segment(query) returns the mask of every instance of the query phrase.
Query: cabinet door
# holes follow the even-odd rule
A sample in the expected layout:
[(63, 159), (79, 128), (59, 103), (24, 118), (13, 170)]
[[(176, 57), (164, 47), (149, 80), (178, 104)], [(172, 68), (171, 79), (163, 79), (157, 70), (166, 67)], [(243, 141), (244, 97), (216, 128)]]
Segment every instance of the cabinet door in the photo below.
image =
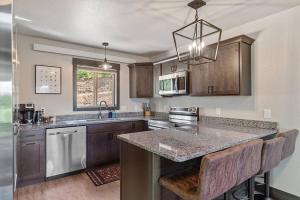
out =
[(153, 97), (153, 67), (151, 66), (137, 66), (135, 67), (136, 73), (136, 93), (138, 98), (142, 98)]
[(174, 60), (170, 61), (167, 62), (163, 63), (162, 64), (162, 75), (165, 75), (173, 73), (172, 70), (173, 67), (176, 66), (176, 61)]
[(148, 127), (147, 122), (143, 121), (145, 120), (141, 120), (139, 121), (135, 121), (134, 124), (132, 132), (139, 132), (147, 130), (147, 125)]
[(37, 179), (43, 179), (45, 176), (45, 148), (44, 141), (25, 141), (24, 143), (22, 140), (18, 146), (18, 171), (19, 179), (20, 183)]
[(110, 140), (109, 136), (112, 134), (108, 132), (101, 132), (103, 133), (89, 134), (87, 136), (87, 168), (95, 167), (102, 164), (106, 164), (110, 162), (110, 143), (109, 145)]
[(159, 94), (160, 85), (159, 81), (159, 77), (161, 74), (161, 64), (157, 64), (159, 65), (154, 65), (153, 70), (153, 85), (154, 93), (154, 97), (162, 97)]
[(239, 70), (240, 62), (240, 44), (238, 43), (232, 43), (234, 44), (229, 44), (225, 46), (223, 46), (219, 49), (217, 61), (214, 64), (213, 71), (214, 69), (214, 74), (213, 93), (216, 95), (238, 95), (240, 91), (240, 79), (239, 74), (240, 74)]
[(125, 134), (125, 132), (115, 132), (117, 133), (113, 133), (111, 134), (110, 147), (110, 151), (111, 163), (116, 162), (118, 162), (120, 159), (120, 143), (117, 137), (120, 134)]
[[(190, 94), (195, 96), (206, 95), (212, 95), (211, 91), (211, 87), (213, 82), (213, 75), (214, 77), (213, 70), (213, 63), (205, 63), (207, 64), (194, 65), (190, 65)], [(211, 50), (207, 50), (206, 55), (210, 54), (213, 52)]]

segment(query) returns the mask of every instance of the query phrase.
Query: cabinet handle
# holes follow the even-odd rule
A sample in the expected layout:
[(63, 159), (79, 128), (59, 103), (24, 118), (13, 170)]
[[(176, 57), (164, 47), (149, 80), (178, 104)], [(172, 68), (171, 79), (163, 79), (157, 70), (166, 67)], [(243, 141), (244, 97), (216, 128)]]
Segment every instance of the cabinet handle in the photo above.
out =
[(210, 92), (210, 86), (208, 86), (208, 95)]
[(37, 144), (34, 142), (30, 143), (26, 143), (25, 146), (33, 145)]
[(35, 137), (37, 135), (29, 135), (25, 136), (26, 138), (31, 137)]

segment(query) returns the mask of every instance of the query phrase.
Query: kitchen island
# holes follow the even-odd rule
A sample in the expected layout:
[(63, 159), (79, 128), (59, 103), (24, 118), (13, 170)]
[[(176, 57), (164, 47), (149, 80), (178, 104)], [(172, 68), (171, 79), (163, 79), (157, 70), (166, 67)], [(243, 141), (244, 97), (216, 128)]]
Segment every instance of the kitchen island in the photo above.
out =
[(200, 167), (201, 157), (207, 154), (222, 150), (246, 142), (256, 139), (261, 138), (265, 139), (273, 136), (277, 133), (277, 128), (265, 128), (261, 126), (256, 126), (252, 124), (262, 124), (260, 123), (250, 123), (252, 126), (245, 126), (245, 123), (241, 123), (241, 125), (224, 123), (205, 123), (201, 122), (196, 126), (188, 128), (175, 128), (134, 133), (119, 135), (118, 137), (121, 141), (121, 200), (174, 200), (178, 198), (166, 192), (161, 191), (158, 181), (160, 177), (172, 173), (191, 167)]

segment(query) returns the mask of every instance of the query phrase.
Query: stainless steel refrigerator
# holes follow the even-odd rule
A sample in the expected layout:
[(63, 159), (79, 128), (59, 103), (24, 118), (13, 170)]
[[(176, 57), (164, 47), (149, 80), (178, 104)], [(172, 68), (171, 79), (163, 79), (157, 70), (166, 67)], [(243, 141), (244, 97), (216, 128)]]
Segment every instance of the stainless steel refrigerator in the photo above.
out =
[(14, 162), (13, 149), (13, 144), (12, 121), (12, 92), (13, 88), (12, 61), (12, 0), (0, 0), (0, 200), (13, 200), (14, 167), (13, 160)]

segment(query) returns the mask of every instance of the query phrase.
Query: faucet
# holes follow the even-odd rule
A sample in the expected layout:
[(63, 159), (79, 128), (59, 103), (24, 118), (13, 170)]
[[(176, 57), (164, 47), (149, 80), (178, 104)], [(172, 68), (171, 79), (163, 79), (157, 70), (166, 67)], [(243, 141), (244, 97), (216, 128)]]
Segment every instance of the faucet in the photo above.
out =
[(107, 110), (108, 106), (106, 101), (100, 101), (99, 106), (99, 108), (98, 119), (102, 119), (103, 118), (102, 114), (101, 110), (102, 112), (102, 105), (101, 107), (102, 103), (104, 103)]

